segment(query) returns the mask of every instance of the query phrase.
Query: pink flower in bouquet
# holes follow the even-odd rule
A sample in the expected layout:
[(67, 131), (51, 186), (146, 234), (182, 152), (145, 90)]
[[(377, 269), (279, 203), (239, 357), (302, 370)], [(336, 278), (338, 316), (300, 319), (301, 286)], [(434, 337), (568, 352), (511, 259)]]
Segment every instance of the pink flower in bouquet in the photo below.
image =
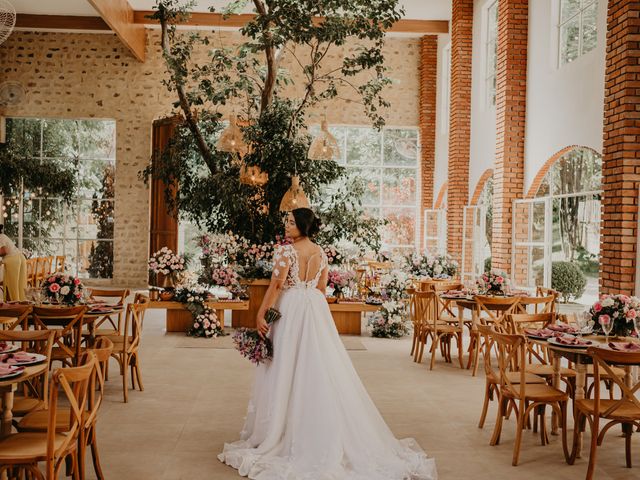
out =
[(594, 305), (594, 311), (596, 312), (600, 312), (602, 309), (602, 304), (600, 302), (596, 302)]
[(627, 313), (626, 312), (626, 316), (628, 319), (632, 319), (636, 318), (637, 314), (636, 310), (634, 309), (629, 309)]
[(51, 276), (53, 277), (49, 277), (48, 281), (49, 283), (53, 283), (55, 281), (55, 277)]
[(611, 322), (611, 318), (609, 315), (605, 314), (599, 317), (599, 322), (602, 324), (608, 324)]
[(504, 280), (502, 276), (498, 276), (496, 277), (496, 281), (498, 284), (502, 284), (504, 281)]
[(79, 285), (80, 284), (80, 280), (79, 278), (75, 278), (73, 281), (74, 286), (75, 285)]
[(53, 293), (57, 293), (60, 289), (61, 288), (59, 284), (56, 283), (52, 283), (49, 287), (49, 291)]

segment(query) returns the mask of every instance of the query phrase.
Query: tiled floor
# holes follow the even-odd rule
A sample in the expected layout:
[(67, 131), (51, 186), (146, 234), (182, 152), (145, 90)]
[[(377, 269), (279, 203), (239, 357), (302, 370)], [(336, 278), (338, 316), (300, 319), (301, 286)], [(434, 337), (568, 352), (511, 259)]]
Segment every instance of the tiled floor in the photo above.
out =
[[(141, 353), (144, 392), (131, 391), (128, 404), (122, 403), (121, 377), (112, 363), (105, 402), (99, 418), (99, 443), (105, 477), (112, 480), (228, 480), (239, 478), (235, 471), (219, 462), (216, 457), (224, 441), (236, 440), (242, 424), (254, 369), (232, 349), (196, 348), (217, 340), (193, 339), (194, 348), (187, 348), (183, 335), (164, 333), (164, 313), (153, 309), (147, 313)], [(391, 340), (362, 337), (366, 350), (353, 350), (349, 353), (371, 396), (397, 437), (414, 437), (428, 453), (436, 458), (440, 479), (581, 479), (586, 473), (586, 459), (581, 459), (573, 466), (568, 466), (564, 461), (559, 437), (552, 437), (550, 446), (541, 447), (532, 432), (524, 435), (521, 462), (517, 468), (511, 466), (514, 431), (514, 420), (505, 422), (501, 446), (489, 447), (495, 409), (491, 409), (487, 424), (483, 430), (477, 429), (484, 384), (482, 375), (474, 378), (466, 371), (439, 361), (431, 372), (426, 364), (414, 364), (408, 354), (411, 342), (407, 339)], [(611, 431), (599, 452), (596, 479), (640, 479), (640, 433), (634, 440), (634, 452), (638, 467), (631, 469), (624, 468), (624, 443), (616, 431)]]

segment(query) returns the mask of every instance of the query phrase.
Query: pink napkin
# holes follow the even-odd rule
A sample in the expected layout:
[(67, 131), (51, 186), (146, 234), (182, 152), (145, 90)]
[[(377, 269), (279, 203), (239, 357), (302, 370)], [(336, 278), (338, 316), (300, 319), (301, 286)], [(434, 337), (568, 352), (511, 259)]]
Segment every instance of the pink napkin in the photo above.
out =
[(563, 336), (556, 336), (556, 342), (561, 344), (568, 345), (583, 345), (585, 346), (593, 344), (591, 341), (581, 339), (581, 338), (568, 335)]
[(536, 329), (526, 328), (524, 330), (526, 335), (534, 336), (544, 338), (550, 338), (557, 334), (556, 333), (556, 332), (547, 328), (540, 329)]
[(640, 352), (640, 344), (635, 343), (631, 342), (609, 342), (608, 345), (612, 350), (627, 352)]
[(13, 373), (20, 372), (24, 370), (24, 367), (18, 367), (13, 365), (1, 364), (0, 362), (0, 377), (8, 375)]
[(569, 333), (577, 333), (577, 329), (574, 327), (565, 323), (560, 322), (562, 323), (548, 325), (548, 329), (558, 332)]
[(4, 354), (4, 355), (0, 356), (0, 364), (7, 364), (11, 365), (13, 364), (34, 361), (37, 357), (27, 352), (18, 351), (18, 352)]

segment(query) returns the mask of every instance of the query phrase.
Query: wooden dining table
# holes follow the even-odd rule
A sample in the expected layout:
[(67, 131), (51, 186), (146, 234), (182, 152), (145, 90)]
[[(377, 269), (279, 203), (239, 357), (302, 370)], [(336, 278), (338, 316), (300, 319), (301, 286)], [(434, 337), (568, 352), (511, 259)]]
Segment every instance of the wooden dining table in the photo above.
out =
[(14, 401), (14, 393), (20, 383), (31, 379), (41, 374), (48, 369), (49, 364), (48, 360), (36, 365), (27, 366), (21, 374), (14, 377), (4, 379), (0, 379), (0, 391), (2, 407), (0, 421), (0, 438), (9, 435), (11, 431), (13, 416), (12, 412)]

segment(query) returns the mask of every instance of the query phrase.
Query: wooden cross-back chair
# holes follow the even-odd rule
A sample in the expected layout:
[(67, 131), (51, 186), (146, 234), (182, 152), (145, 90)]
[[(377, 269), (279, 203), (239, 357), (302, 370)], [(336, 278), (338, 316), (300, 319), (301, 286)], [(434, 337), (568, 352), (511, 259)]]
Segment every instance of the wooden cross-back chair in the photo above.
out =
[[(99, 458), (96, 427), (98, 413), (104, 397), (104, 373), (113, 348), (112, 342), (106, 338), (102, 337), (97, 340), (94, 346), (89, 350), (96, 356), (96, 364), (90, 378), (87, 404), (79, 430), (78, 452), (77, 459), (80, 479), (85, 479), (85, 454), (87, 446), (90, 446), (96, 477), (100, 480), (104, 480)], [(46, 432), (48, 427), (48, 413), (45, 409), (29, 413), (21, 419), (17, 426), (18, 432)], [(66, 432), (70, 424), (69, 412), (65, 411), (56, 418), (56, 429), (61, 432)]]
[(51, 330), (55, 332), (55, 343), (52, 354), (52, 361), (60, 361), (65, 366), (71, 366), (76, 364), (81, 352), (82, 326), (87, 307), (83, 305), (71, 307), (34, 307), (32, 314), (33, 326), (38, 330)]
[(37, 258), (30, 258), (32, 259), (27, 259), (26, 264), (27, 287), (33, 288), (36, 287), (36, 276), (37, 262)]
[[(632, 443), (631, 438), (635, 428), (640, 428), (640, 378), (632, 379), (631, 374), (621, 378), (616, 374), (614, 368), (630, 369), (631, 367), (640, 365), (640, 352), (621, 352), (600, 348), (590, 347), (587, 351), (593, 359), (594, 399), (581, 399), (575, 400), (576, 419), (575, 423), (572, 452), (568, 460), (570, 464), (574, 463), (577, 456), (580, 434), (585, 428), (588, 422), (591, 433), (591, 438), (589, 462), (586, 479), (592, 480), (595, 468), (597, 448), (602, 445), (605, 434), (615, 425), (621, 425), (623, 434), (625, 438), (625, 458), (627, 467), (632, 468)], [(603, 373), (620, 389), (620, 399), (602, 399), (600, 382), (603, 378)], [(599, 425), (602, 420), (608, 422), (603, 426)]]
[(442, 299), (439, 295), (444, 292), (451, 290), (460, 290), (465, 287), (458, 280), (451, 280), (449, 281), (433, 281), (421, 283), (421, 290), (434, 291), (436, 294), (436, 298), (438, 306), (438, 311), (439, 319), (453, 324), (457, 324), (458, 320), (455, 313), (451, 308), (451, 301)]
[(55, 257), (55, 272), (64, 273), (65, 269), (66, 256), (64, 255), (60, 255)]
[(519, 301), (518, 310), (522, 313), (531, 313), (535, 314), (540, 313), (552, 313), (556, 311), (556, 296), (552, 295), (546, 296), (519, 296)]
[[(512, 463), (515, 467), (518, 464), (522, 437), (530, 413), (535, 412), (540, 421), (540, 436), (542, 445), (548, 444), (544, 411), (546, 406), (550, 406), (561, 420), (561, 427), (566, 430), (567, 407), (569, 396), (564, 392), (544, 383), (527, 383), (526, 361), (526, 340), (524, 336), (501, 333), (492, 326), (491, 335), (495, 342), (498, 352), (498, 364), (500, 375), (498, 410), (494, 432), (491, 441), (491, 445), (498, 445), (501, 435), (503, 419), (506, 413), (508, 405), (512, 405), (517, 416), (516, 437), (514, 445)], [(568, 457), (567, 436), (563, 434), (563, 449)]]
[(0, 332), (0, 340), (17, 343), (21, 343), (21, 350), (43, 355), (47, 358), (46, 365), (41, 374), (21, 383), (18, 392), (15, 396), (12, 411), (14, 418), (20, 417), (34, 410), (45, 408), (48, 397), (48, 375), (55, 335), (53, 331), (31, 330), (27, 331), (21, 330), (5, 330)]
[[(73, 477), (79, 479), (77, 457), (77, 442), (85, 411), (88, 394), (90, 377), (95, 368), (96, 361), (94, 353), (86, 352), (81, 359), (80, 366), (55, 370), (50, 381), (48, 401), (46, 432), (36, 433), (17, 433), (9, 435), (0, 440), (0, 472), (10, 473), (10, 478), (34, 478), (50, 480), (57, 479), (66, 459), (70, 456)], [(58, 417), (64, 410), (68, 411), (69, 422), (64, 432), (58, 430)], [(45, 476), (41, 473), (38, 467), (39, 461), (45, 464)], [(64, 395), (66, 401), (63, 403), (59, 401), (60, 394)]]
[(13, 330), (19, 328), (26, 331), (28, 327), (28, 317), (32, 310), (32, 306), (24, 304), (7, 304), (0, 306), (0, 317), (11, 319), (13, 319), (2, 325), (3, 329), (8, 330)]
[(114, 347), (111, 356), (115, 358), (118, 362), (120, 367), (120, 372), (123, 378), (123, 390), (124, 402), (128, 403), (128, 371), (131, 370), (131, 376), (132, 388), (136, 389), (136, 384), (140, 391), (144, 390), (142, 382), (138, 352), (141, 340), (142, 328), (142, 320), (147, 307), (148, 302), (143, 299), (141, 303), (127, 304), (123, 333), (122, 331), (122, 335), (115, 335), (107, 336), (113, 343)]
[[(100, 299), (108, 299), (114, 301), (113, 306), (116, 308), (117, 312), (106, 314), (95, 322), (95, 335), (99, 336), (119, 334), (121, 333), (123, 308), (126, 300), (130, 293), (130, 289), (105, 289), (91, 288), (91, 298), (95, 300)], [(104, 323), (109, 323), (109, 327), (105, 328), (100, 328)]]
[[(492, 327), (501, 333), (505, 333), (503, 327), (498, 324), (494, 327), (487, 325), (477, 325), (478, 332), (483, 341), (481, 342), (482, 348), (483, 362), (485, 373), (485, 394), (478, 428), (483, 428), (488, 410), (489, 404), (498, 394), (498, 390), (500, 383), (500, 372), (497, 365), (493, 363), (493, 358), (497, 358), (498, 354), (496, 344), (492, 337)], [(546, 383), (544, 378), (526, 372), (525, 377), (526, 383)], [(513, 373), (509, 371), (508, 375), (514, 383), (518, 383), (520, 378), (519, 372)]]

